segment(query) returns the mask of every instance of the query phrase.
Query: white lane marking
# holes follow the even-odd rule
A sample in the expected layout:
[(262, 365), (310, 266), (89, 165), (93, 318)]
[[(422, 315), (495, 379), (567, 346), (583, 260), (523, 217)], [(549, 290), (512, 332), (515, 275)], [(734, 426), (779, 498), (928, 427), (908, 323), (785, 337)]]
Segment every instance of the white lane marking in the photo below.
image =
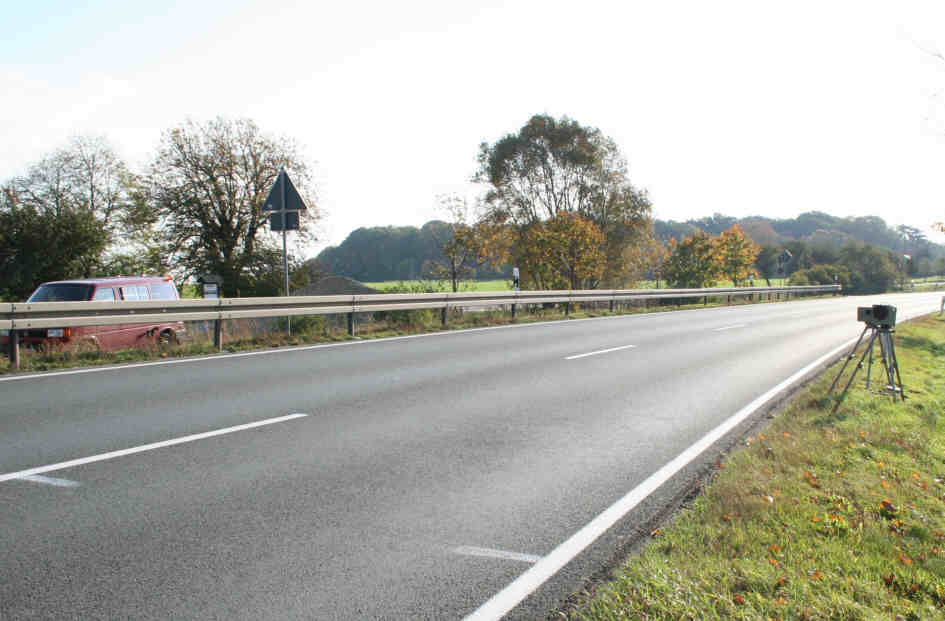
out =
[(736, 325), (727, 326), (719, 328), (714, 329), (713, 331), (722, 331), (739, 328), (744, 327), (748, 324), (734, 324)]
[(460, 546), (452, 550), (454, 553), (462, 555), (485, 557), (525, 562), (533, 564), (541, 560), (540, 556), (501, 550), (468, 546)]
[(66, 479), (42, 476), (43, 475), (28, 475), (19, 478), (22, 480), (50, 485), (60, 487), (79, 487), (80, 483), (79, 482)]
[(587, 524), (465, 618), (465, 621), (499, 620), (590, 545), (638, 504), (711, 446), (781, 391), (791, 386), (820, 365), (847, 350), (858, 339), (854, 338), (831, 350), (778, 384), (748, 404), (658, 470)]
[(110, 452), (15, 472), (0, 474), (0, 482), (32, 476), (48, 472), (59, 470), (147, 451), (176, 445), (273, 424), (307, 416), (309, 414), (295, 413), (289, 415), (231, 427), (213, 431), (200, 433), (125, 449)]
[(626, 345), (603, 350), (602, 350), (566, 357), (565, 360), (572, 360), (605, 353), (631, 348), (635, 348), (635, 345)]

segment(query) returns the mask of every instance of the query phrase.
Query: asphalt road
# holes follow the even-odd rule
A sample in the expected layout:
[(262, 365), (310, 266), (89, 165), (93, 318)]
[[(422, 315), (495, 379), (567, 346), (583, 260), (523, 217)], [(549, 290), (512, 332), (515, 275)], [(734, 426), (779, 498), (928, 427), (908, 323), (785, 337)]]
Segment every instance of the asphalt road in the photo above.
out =
[[(812, 361), (860, 334), (854, 307), (878, 302), (898, 305), (900, 316), (938, 311), (941, 293), (830, 299), (528, 325), (33, 376), (0, 378), (0, 619), (168, 619), (458, 619), (468, 615), (648, 477), (734, 413)], [(682, 474), (654, 494), (512, 610), (511, 617), (542, 618), (612, 556), (618, 542), (673, 497)]]

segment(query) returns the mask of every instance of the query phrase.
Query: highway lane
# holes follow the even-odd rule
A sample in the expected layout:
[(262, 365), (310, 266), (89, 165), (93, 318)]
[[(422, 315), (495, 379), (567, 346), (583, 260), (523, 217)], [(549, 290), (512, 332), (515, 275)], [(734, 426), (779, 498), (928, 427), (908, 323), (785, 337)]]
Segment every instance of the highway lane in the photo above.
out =
[[(165, 618), (459, 618), (476, 608), (625, 493), (735, 411), (812, 360), (859, 334), (854, 307), (879, 302), (896, 304), (902, 313), (936, 310), (942, 294), (914, 294), (759, 305), (524, 326), (234, 356), (0, 381), (0, 475), (296, 413), (305, 417), (45, 473), (68, 487), (23, 479), (0, 481), (0, 618)], [(514, 612), (527, 619), (556, 604), (607, 552), (602, 550), (576, 561)]]

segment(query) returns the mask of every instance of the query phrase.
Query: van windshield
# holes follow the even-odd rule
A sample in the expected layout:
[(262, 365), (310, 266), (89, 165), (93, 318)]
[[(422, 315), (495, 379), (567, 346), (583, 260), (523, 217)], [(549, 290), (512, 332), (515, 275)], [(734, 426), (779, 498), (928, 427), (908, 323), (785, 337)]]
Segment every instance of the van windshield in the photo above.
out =
[(92, 290), (92, 285), (74, 283), (60, 283), (56, 284), (43, 284), (33, 293), (27, 301), (30, 302), (53, 302), (76, 301), (85, 301), (89, 300)]

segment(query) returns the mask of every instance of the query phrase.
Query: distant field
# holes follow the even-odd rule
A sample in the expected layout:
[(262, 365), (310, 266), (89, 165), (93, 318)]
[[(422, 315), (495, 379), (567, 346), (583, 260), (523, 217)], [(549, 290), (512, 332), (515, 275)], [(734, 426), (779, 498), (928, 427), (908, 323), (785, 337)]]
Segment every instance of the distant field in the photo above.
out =
[[(445, 281), (433, 281), (408, 280), (404, 281), (395, 281), (365, 282), (364, 284), (370, 287), (382, 290), (393, 287), (405, 287), (411, 289), (419, 289), (427, 287), (433, 287), (443, 291), (449, 291), (451, 287), (450, 283)], [(484, 280), (482, 281), (464, 281), (460, 284), (459, 291), (506, 291), (511, 289), (511, 281), (501, 280)]]
[[(450, 287), (449, 283), (444, 281), (432, 281), (408, 280), (406, 281), (394, 281), (364, 282), (367, 286), (381, 290), (393, 287), (404, 287), (410, 290), (417, 290), (432, 287), (437, 288), (434, 290), (448, 291)], [(484, 280), (482, 281), (463, 281), (460, 287), (460, 291), (506, 291), (511, 289), (511, 280)], [(650, 289), (656, 287), (656, 281), (641, 281), (632, 288)], [(784, 286), (788, 283), (786, 278), (773, 279), (771, 281), (771, 286)], [(716, 285), (720, 287), (732, 287), (731, 281), (721, 281)], [(763, 278), (756, 280), (756, 286), (768, 286)], [(660, 281), (660, 288), (666, 288), (665, 281)]]

